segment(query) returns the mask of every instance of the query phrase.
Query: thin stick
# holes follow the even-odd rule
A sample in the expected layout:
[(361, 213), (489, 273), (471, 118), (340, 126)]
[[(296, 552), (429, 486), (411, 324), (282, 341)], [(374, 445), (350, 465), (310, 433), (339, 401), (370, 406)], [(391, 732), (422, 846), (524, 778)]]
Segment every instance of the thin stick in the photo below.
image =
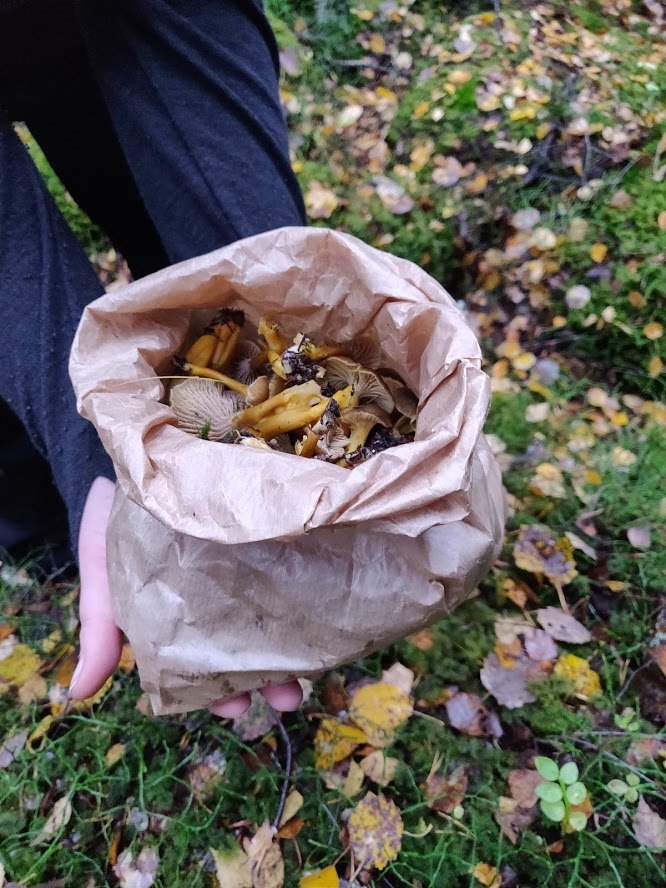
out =
[(292, 766), (292, 746), (287, 732), (282, 721), (282, 717), (276, 713), (276, 723), (280, 732), (285, 748), (285, 754), (286, 758), (284, 772), (284, 778), (279, 802), (276, 814), (272, 824), (273, 829), (277, 830), (281, 819), (285, 804), (291, 776)]

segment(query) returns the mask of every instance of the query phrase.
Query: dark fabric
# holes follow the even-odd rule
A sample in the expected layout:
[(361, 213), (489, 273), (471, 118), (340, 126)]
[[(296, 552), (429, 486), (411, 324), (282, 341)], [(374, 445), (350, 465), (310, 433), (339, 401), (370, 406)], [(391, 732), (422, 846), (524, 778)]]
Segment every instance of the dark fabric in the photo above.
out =
[[(66, 505), (72, 542), (76, 541), (83, 502), (95, 475), (114, 476), (92, 427), (77, 416), (66, 368), (72, 337), (84, 306), (102, 292), (86, 258), (56, 209), (9, 122), (24, 119), (74, 198), (108, 234), (138, 276), (264, 230), (306, 222), (302, 198), (288, 159), (286, 131), (278, 99), (276, 46), (260, 6), (251, 0), (86, 0), (26, 0), (17, 10), (0, 12), (0, 144), (0, 395), (20, 418), (36, 451), (50, 463), (56, 486)], [(43, 463), (0, 404), (0, 544), (41, 534), (58, 522), (58, 507)], [(30, 477), (35, 481), (31, 495), (24, 495)]]

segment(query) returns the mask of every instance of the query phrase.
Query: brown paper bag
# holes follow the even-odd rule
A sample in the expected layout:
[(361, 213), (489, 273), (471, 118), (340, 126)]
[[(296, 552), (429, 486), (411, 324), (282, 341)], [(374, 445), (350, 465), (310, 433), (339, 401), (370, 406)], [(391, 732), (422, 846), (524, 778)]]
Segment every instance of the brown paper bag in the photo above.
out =
[[(464, 599), (486, 573), (498, 551), (503, 533), (504, 505), (499, 471), (481, 432), (489, 400), (489, 381), (480, 368), (480, 346), (450, 296), (424, 270), (336, 231), (286, 227), (253, 237), (165, 270), (101, 297), (85, 310), (73, 347), (70, 368), (81, 414), (93, 422), (117, 469), (118, 489), (108, 534), (108, 568), (117, 621), (134, 647), (142, 683), (157, 713), (175, 713), (202, 707), (221, 697), (294, 677), (311, 676), (363, 656), (440, 618)], [(419, 399), (416, 441), (382, 452), (352, 470), (292, 455), (204, 441), (179, 430), (157, 375), (173, 373), (170, 357), (180, 349), (190, 330), (224, 306), (242, 307), (254, 328), (263, 314), (277, 319), (288, 336), (303, 332), (344, 342), (373, 330), (382, 348), (384, 365), (397, 371)]]

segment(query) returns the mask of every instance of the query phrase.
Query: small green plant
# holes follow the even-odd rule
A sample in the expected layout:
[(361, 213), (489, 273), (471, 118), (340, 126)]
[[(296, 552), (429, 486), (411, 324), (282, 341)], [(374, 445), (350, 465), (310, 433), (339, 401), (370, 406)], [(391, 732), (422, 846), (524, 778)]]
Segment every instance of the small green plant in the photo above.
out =
[(631, 804), (637, 802), (639, 795), (637, 788), (640, 782), (639, 777), (633, 773), (628, 773), (626, 780), (615, 779), (610, 780), (607, 785), (607, 789), (614, 795), (620, 798), (625, 802)]
[(541, 811), (551, 821), (562, 824), (562, 829), (565, 833), (568, 827), (579, 832), (585, 829), (587, 818), (585, 813), (574, 806), (580, 805), (588, 795), (586, 787), (579, 779), (579, 768), (574, 762), (568, 762), (560, 768), (554, 760), (547, 757), (536, 757), (534, 763), (537, 771), (544, 778), (544, 782), (538, 785), (535, 791), (540, 800)]
[(622, 712), (614, 716), (614, 722), (615, 726), (628, 732), (635, 732), (639, 731), (641, 726), (640, 719), (635, 710), (631, 707), (625, 707)]

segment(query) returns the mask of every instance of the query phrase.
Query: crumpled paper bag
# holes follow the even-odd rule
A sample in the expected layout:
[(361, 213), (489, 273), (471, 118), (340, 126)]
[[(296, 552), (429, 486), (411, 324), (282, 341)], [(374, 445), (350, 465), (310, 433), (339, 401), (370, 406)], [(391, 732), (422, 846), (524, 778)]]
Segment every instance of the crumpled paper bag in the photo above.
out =
[[(108, 532), (108, 569), (117, 622), (133, 646), (142, 683), (157, 714), (185, 712), (232, 694), (296, 677), (310, 677), (364, 656), (442, 617), (468, 596), (493, 563), (503, 536), (504, 502), (499, 471), (481, 432), (489, 401), (489, 381), (481, 369), (479, 344), (449, 294), (420, 268), (336, 231), (293, 227), (263, 233), (164, 270), (99, 298), (85, 309), (72, 350), (70, 370), (81, 414), (93, 422), (116, 468), (118, 488)], [(276, 319), (290, 337), (300, 331), (345, 342), (361, 333), (374, 331), (383, 351), (383, 365), (396, 370), (420, 399), (415, 442), (387, 450), (350, 471), (318, 460), (201, 440), (179, 429), (158, 376), (174, 373), (170, 360), (216, 310), (227, 305), (242, 308), (254, 329), (263, 314)]]

